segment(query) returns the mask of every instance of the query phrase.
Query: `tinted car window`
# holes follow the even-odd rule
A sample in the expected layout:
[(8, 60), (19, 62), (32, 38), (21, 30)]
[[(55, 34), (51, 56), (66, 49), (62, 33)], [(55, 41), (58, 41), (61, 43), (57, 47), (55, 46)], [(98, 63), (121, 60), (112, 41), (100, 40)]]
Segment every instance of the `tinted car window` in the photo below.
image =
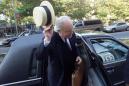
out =
[(118, 23), (117, 25), (119, 26), (120, 25), (124, 25), (126, 23)]
[(90, 43), (92, 43), (94, 48), (96, 52), (102, 59), (104, 64), (117, 61), (125, 59), (127, 56), (128, 49), (119, 43), (113, 40), (109, 39), (94, 39), (90, 41), (92, 42)]

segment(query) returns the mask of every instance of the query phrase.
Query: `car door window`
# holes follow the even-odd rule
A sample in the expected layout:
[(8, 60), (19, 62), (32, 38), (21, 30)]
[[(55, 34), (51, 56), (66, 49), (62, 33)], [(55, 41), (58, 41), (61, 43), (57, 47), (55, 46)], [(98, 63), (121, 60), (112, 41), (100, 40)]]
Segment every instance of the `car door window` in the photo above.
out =
[(105, 64), (118, 61), (126, 59), (127, 55), (128, 49), (121, 44), (111, 39), (95, 39), (91, 40), (91, 42), (95, 51), (96, 51), (97, 55), (99, 55), (102, 59), (104, 64)]
[(118, 23), (118, 26), (124, 25), (126, 23)]

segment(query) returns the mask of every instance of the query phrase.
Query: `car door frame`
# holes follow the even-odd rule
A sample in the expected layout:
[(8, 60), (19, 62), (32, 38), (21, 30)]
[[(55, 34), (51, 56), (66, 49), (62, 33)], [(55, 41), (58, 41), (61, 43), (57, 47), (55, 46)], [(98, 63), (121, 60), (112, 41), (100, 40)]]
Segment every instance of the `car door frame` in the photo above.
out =
[[(33, 76), (29, 76), (28, 79), (25, 80), (20, 80), (21, 81), (11, 82), (11, 83), (2, 84), (0, 86), (35, 86), (36, 85), (36, 86), (41, 86), (43, 83), (42, 81), (44, 80), (42, 79), (40, 70), (41, 70), (42, 60), (40, 61), (39, 60), (36, 60), (37, 63), (36, 63), (36, 75)], [(35, 58), (35, 57), (31, 57), (31, 58)], [(32, 64), (29, 65), (32, 66)], [(29, 75), (30, 75), (30, 72), (29, 72)], [(37, 85), (38, 84), (38, 85)]]
[(38, 83), (42, 82), (42, 78), (41, 77), (39, 78), (31, 79), (19, 81), (5, 84), (0, 85), (3, 86), (30, 86), (31, 85), (32, 86), (36, 84), (40, 84)]
[[(95, 52), (94, 54), (94, 52), (90, 45), (89, 46), (89, 42), (86, 40), (85, 42), (85, 39), (82, 35), (82, 41), (85, 43), (85, 47), (87, 51), (88, 55), (86, 56), (89, 56), (88, 60), (89, 58), (91, 63), (89, 64), (93, 64), (94, 62), (94, 67), (95, 65), (98, 69), (99, 67), (99, 72), (100, 78), (101, 78), (103, 83), (108, 86), (113, 86), (113, 85), (108, 76), (107, 75), (106, 69), (105, 71), (103, 64), (100, 62), (100, 60), (95, 57), (97, 56)], [(91, 62), (91, 60), (92, 60), (92, 61)]]
[[(30, 58), (29, 63), (30, 64), (26, 66), (30, 67), (28, 69), (28, 73), (27, 71), (28, 75), (27, 77), (26, 75), (26, 79), (21, 80), (12, 82), (4, 83), (5, 84), (0, 84), (0, 86), (42, 86), (43, 82), (42, 83), (43, 80), (41, 74), (42, 60), (37, 60), (35, 56), (37, 48), (33, 48), (33, 50), (29, 52), (33, 53), (29, 56), (31, 57), (27, 57)], [(33, 68), (33, 62), (35, 59), (36, 63), (35, 65), (36, 67), (34, 75), (31, 75)]]
[(124, 31), (126, 27), (125, 24), (127, 23), (122, 22), (120, 23), (118, 23), (117, 26), (117, 30), (120, 31)]
[[(98, 59), (99, 59), (99, 58), (90, 40), (95, 39), (101, 39), (99, 38), (104, 39), (109, 39), (114, 41), (120, 44), (128, 49), (129, 49), (129, 47), (125, 45), (119, 41), (118, 41), (112, 37), (96, 37), (92, 38), (94, 37), (90, 37), (87, 39), (88, 43), (90, 43), (91, 46), (94, 53)], [(117, 62), (115, 62), (115, 65), (122, 63), (120, 62), (125, 63), (126, 59), (122, 60), (121, 60)], [(114, 86), (115, 86), (125, 83), (124, 81), (120, 81), (122, 82), (115, 83)], [(107, 68), (112, 65), (113, 64), (109, 64), (107, 67)], [(108, 71), (107, 70), (107, 72), (108, 72)], [(110, 71), (109, 70), (109, 72), (110, 72)]]

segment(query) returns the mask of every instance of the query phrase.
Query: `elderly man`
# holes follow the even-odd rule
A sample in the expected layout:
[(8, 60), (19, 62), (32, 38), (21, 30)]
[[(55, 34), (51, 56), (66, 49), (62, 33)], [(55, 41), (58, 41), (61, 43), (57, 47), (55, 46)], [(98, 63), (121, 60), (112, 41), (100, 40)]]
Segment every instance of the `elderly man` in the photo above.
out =
[[(55, 31), (57, 32), (53, 32), (52, 29), (49, 29), (49, 31), (44, 31), (45, 36), (45, 40), (44, 44), (47, 45), (46, 48), (46, 50), (48, 54), (48, 80), (49, 86), (72, 86), (72, 82), (71, 84), (72, 78), (71, 79), (75, 66), (75, 61), (78, 65), (79, 64), (81, 63), (81, 59), (78, 55), (76, 51), (75, 42), (75, 41), (68, 40), (72, 37), (73, 32), (73, 28), (72, 19), (71, 21), (70, 17), (66, 16), (62, 16), (58, 18), (55, 25)], [(43, 27), (46, 28), (48, 27)]]
[[(74, 65), (76, 60), (77, 64), (79, 64), (81, 63), (81, 59), (80, 58), (77, 54), (75, 45), (75, 41), (71, 40), (70, 38), (72, 37), (73, 31), (73, 25), (71, 19), (67, 16), (63, 16), (59, 17), (55, 24), (55, 16), (54, 10), (51, 4), (47, 1), (42, 1), (44, 2), (41, 2), (40, 6), (35, 7), (33, 11), (33, 18), (36, 25), (37, 26), (43, 26), (44, 29), (43, 34), (43, 42), (39, 48), (37, 50), (36, 55), (40, 61), (41, 62), (42, 60), (42, 66), (43, 66), (41, 70), (42, 70), (43, 86), (46, 86), (47, 84), (47, 78), (50, 86), (71, 86), (71, 81), (72, 74), (74, 70)], [(55, 26), (56, 32), (54, 32), (52, 28), (54, 24), (56, 25)], [(46, 76), (48, 75), (48, 79)], [(46, 70), (47, 68), (48, 70), (48, 71)]]

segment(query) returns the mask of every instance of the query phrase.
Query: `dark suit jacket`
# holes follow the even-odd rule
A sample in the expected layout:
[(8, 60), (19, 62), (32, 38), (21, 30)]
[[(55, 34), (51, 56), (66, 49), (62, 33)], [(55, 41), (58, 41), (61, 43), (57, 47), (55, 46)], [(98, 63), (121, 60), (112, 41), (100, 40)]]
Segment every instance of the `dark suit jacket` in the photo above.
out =
[(36, 58), (39, 62), (41, 66), (41, 69), (39, 69), (39, 73), (41, 74), (42, 80), (41, 86), (48, 86), (48, 79), (47, 74), (48, 76), (47, 72), (48, 60), (48, 56), (47, 51), (45, 47), (43, 41), (37, 49), (34, 56), (36, 57)]
[(71, 42), (72, 50), (70, 50), (57, 33), (54, 33), (54, 34), (49, 45), (47, 47), (47, 51), (49, 56), (48, 61), (48, 78), (49, 86), (71, 86), (71, 76), (74, 70), (75, 58), (76, 60), (77, 54), (75, 45), (75, 41), (73, 41), (75, 38), (70, 41)]

